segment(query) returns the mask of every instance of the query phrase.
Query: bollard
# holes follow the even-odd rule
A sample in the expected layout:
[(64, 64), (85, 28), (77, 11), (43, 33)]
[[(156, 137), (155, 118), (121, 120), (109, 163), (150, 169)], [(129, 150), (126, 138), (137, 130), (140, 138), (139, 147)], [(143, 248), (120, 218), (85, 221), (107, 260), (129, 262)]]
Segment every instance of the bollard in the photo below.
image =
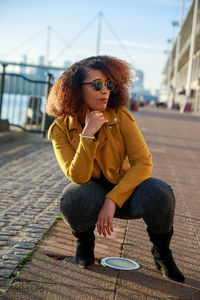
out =
[[(48, 95), (52, 84), (53, 76), (51, 73), (45, 73), (46, 79), (47, 85), (46, 83), (45, 96), (47, 102)], [(47, 127), (48, 117), (45, 110), (44, 109), (42, 120), (42, 127), (41, 129), (43, 137), (45, 138), (46, 134)], [(45, 108), (46, 106), (46, 101), (45, 103)]]
[(1, 78), (0, 93), (0, 120), (1, 118), (2, 107), (3, 101), (4, 88), (5, 74), (6, 72), (5, 71), (7, 64), (3, 63), (2, 62), (3, 70), (2, 76)]

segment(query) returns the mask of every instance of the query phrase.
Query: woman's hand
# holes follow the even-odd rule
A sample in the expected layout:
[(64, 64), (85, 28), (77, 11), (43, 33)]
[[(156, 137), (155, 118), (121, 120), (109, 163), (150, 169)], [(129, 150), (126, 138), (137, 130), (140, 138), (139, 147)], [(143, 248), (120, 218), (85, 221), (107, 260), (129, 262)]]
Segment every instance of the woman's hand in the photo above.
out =
[(113, 231), (113, 219), (115, 212), (116, 208), (116, 204), (111, 200), (112, 199), (106, 198), (102, 207), (99, 213), (97, 223), (97, 228), (98, 232), (101, 236), (102, 233), (106, 239), (107, 236), (106, 231), (110, 236)]
[(100, 129), (103, 124), (108, 122), (108, 120), (104, 118), (103, 112), (97, 111), (89, 111), (89, 109), (87, 109), (86, 117), (85, 122), (85, 126), (82, 132), (83, 135), (92, 136)]

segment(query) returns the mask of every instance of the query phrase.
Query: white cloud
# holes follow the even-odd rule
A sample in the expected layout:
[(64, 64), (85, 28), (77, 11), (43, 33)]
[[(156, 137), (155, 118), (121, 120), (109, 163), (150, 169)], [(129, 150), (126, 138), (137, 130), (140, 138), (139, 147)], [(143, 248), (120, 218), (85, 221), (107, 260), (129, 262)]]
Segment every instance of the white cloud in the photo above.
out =
[[(159, 3), (164, 5), (173, 6), (180, 7), (180, 0), (157, 0), (158, 3), (159, 1)], [(191, 3), (191, 0), (185, 0), (184, 3), (185, 1), (185, 5), (187, 5)]]
[[(126, 40), (122, 40), (122, 44), (125, 46), (136, 48), (143, 49), (143, 50), (160, 51), (164, 51), (164, 47), (160, 45), (145, 43), (140, 43)], [(119, 45), (119, 42), (112, 40), (105, 40), (104, 43), (108, 45)]]
[(173, 6), (180, 6), (180, 0), (158, 0), (159, 3), (164, 5)]

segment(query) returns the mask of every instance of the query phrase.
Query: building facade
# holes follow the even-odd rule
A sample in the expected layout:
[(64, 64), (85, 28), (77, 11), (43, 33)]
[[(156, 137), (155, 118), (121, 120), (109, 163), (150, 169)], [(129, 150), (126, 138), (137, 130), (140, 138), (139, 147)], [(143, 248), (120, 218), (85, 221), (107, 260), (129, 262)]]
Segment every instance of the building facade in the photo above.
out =
[(187, 110), (200, 111), (200, 0), (193, 0), (189, 10), (183, 23), (180, 28), (179, 32), (170, 52), (165, 66), (163, 71), (164, 77), (163, 85), (168, 86), (168, 107), (171, 108), (176, 105), (180, 107), (181, 110)]

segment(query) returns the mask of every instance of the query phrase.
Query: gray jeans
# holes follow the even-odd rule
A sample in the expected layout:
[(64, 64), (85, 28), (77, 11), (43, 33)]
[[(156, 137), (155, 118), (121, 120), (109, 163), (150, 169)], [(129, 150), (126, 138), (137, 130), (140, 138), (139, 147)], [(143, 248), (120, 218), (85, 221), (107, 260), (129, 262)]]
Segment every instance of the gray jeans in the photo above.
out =
[[(139, 185), (121, 208), (117, 208), (114, 217), (122, 219), (135, 219), (142, 218), (151, 232), (160, 234), (169, 232), (173, 226), (173, 222), (175, 205), (175, 198), (171, 187), (166, 183), (158, 179), (150, 178)], [(104, 202), (106, 194), (115, 186), (108, 182), (89, 181), (87, 184), (77, 184), (70, 182), (63, 191), (61, 198), (60, 207), (61, 213), (65, 222), (71, 227), (72, 231), (79, 232), (85, 231), (96, 224), (99, 212)]]

